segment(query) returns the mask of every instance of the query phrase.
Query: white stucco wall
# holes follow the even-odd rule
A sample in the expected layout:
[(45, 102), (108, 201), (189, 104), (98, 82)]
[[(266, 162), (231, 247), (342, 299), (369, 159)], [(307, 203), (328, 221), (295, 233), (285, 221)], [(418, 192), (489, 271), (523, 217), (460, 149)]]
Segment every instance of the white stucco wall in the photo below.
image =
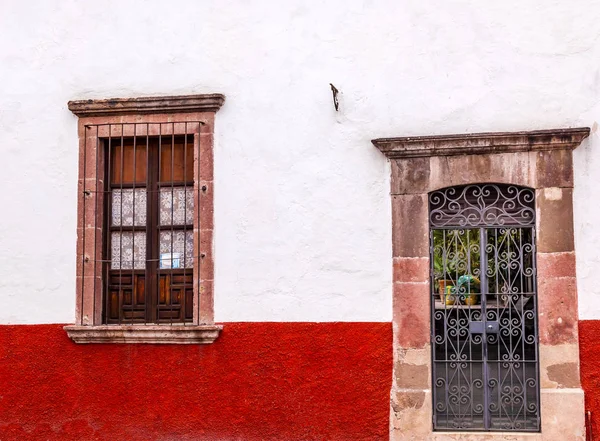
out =
[[(65, 107), (70, 99), (220, 92), (228, 97), (217, 117), (215, 218), (216, 292), (215, 304), (217, 321), (391, 321), (391, 224), (388, 163), (369, 142), (374, 137), (593, 126), (594, 134), (575, 154), (576, 194), (575, 212), (581, 318), (600, 318), (600, 258), (599, 199), (600, 140), (594, 126), (600, 118), (600, 3), (585, 1), (399, 1), (339, 0), (314, 3), (299, 0), (275, 1), (37, 1), (2, 0), (0, 7), (0, 234), (0, 323), (38, 323), (73, 322), (74, 303), (77, 154), (76, 119)], [(340, 112), (333, 111), (329, 82), (342, 91)]]

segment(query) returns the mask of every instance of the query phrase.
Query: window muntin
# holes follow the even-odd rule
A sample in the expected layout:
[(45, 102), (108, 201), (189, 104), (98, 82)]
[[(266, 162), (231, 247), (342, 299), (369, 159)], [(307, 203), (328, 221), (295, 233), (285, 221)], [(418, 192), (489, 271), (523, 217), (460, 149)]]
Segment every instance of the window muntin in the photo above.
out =
[(432, 319), (432, 356), (434, 429), (439, 430), (538, 431), (540, 427), (536, 282), (535, 277), (535, 201), (533, 190), (514, 186), (487, 184), (454, 187), (432, 192), (429, 196), (430, 219)]

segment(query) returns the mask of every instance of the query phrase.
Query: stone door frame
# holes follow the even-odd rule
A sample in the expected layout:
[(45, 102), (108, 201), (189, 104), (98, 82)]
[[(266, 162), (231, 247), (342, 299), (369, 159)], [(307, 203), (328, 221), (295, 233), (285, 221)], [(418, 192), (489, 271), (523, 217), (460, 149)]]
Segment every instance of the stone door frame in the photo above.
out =
[[(573, 222), (573, 175), (572, 152), (589, 134), (589, 128), (578, 128), (522, 132), (374, 139), (373, 144), (391, 161), (391, 193), (392, 205), (394, 370), (391, 394), (390, 440), (521, 440), (568, 441), (585, 439), (584, 400), (579, 377), (578, 315)], [(484, 183), (510, 184), (534, 188), (536, 193), (536, 254), (537, 264), (541, 433), (501, 432), (433, 432), (432, 420), (430, 325), (430, 285), (428, 195), (430, 191), (453, 186)]]

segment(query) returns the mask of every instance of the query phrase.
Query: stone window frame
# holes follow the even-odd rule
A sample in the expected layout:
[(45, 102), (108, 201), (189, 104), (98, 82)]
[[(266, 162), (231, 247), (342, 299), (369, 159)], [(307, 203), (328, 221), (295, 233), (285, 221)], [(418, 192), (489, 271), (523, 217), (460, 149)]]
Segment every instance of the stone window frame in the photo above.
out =
[[(394, 365), (391, 394), (390, 440), (504, 440), (508, 434), (511, 440), (578, 441), (585, 439), (584, 398), (579, 376), (578, 314), (573, 223), (573, 175), (572, 152), (590, 133), (589, 127), (535, 131), (373, 139), (372, 143), (391, 161), (391, 191), (392, 213)], [(459, 432), (433, 431), (431, 386), (429, 226), (428, 219), (428, 195), (431, 191), (454, 186), (485, 183), (512, 184), (536, 189), (536, 243), (538, 306), (541, 431), (537, 433), (509, 432)]]
[[(127, 98), (69, 101), (68, 107), (78, 118), (79, 157), (77, 237), (76, 298), (76, 323), (63, 328), (75, 343), (153, 343), (176, 344), (212, 343), (218, 336), (223, 326), (214, 324), (214, 271), (213, 248), (214, 212), (214, 174), (213, 157), (215, 116), (226, 98), (220, 94), (201, 94), (195, 95)], [(145, 136), (144, 123), (150, 123), (146, 126), (149, 136), (160, 135), (194, 135), (194, 200), (199, 201), (194, 208), (194, 255), (202, 257), (193, 261), (194, 317), (192, 323), (170, 324), (147, 324), (107, 325), (102, 323), (102, 271), (94, 271), (94, 263), (102, 260), (102, 246), (95, 240), (89, 238), (102, 237), (103, 229), (96, 226), (103, 226), (103, 212), (94, 208), (103, 206), (101, 201), (96, 202), (96, 192), (84, 190), (104, 183), (99, 176), (90, 176), (90, 170), (97, 170), (98, 155), (96, 149), (105, 133), (102, 129), (88, 130), (90, 126), (114, 124), (122, 127), (123, 135), (129, 137), (128, 130), (136, 130), (136, 136)], [(94, 219), (93, 225), (85, 222), (83, 213), (88, 213), (87, 219)], [(169, 123), (159, 129), (159, 123)], [(88, 232), (88, 240), (83, 240)]]

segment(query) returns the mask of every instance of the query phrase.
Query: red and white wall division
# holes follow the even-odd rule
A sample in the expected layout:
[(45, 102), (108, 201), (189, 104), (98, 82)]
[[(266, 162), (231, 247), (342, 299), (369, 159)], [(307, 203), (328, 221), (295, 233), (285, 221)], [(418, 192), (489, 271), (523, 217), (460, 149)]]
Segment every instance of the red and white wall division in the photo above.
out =
[[(597, 84), (599, 6), (564, 3), (540, 6), (511, 0), (490, 6), (475, 2), (427, 4), (333, 0), (314, 9), (297, 0), (280, 4), (135, 1), (84, 4), (49, 1), (34, 5), (8, 0), (2, 3), (0, 57), (0, 184), (0, 440), (340, 440), (507, 439), (578, 440), (600, 438), (600, 306), (599, 151), (600, 94)], [(530, 433), (433, 431), (430, 258), (427, 196), (433, 191), (454, 186), (488, 183), (514, 185), (535, 191), (536, 281), (541, 431)], [(141, 146), (148, 159), (144, 177), (112, 177), (106, 164), (120, 135), (124, 162), (128, 146)], [(138, 186), (146, 191), (145, 220), (115, 221), (110, 201), (137, 193)], [(107, 268), (116, 257), (110, 240), (137, 237), (125, 254), (138, 250), (153, 267)], [(175, 193), (182, 195), (182, 222), (160, 220), (164, 202), (175, 208)], [(93, 177), (80, 169), (97, 155), (101, 166)], [(181, 238), (182, 250), (160, 240), (167, 232)], [(101, 124), (112, 124), (118, 131), (103, 135)]]

